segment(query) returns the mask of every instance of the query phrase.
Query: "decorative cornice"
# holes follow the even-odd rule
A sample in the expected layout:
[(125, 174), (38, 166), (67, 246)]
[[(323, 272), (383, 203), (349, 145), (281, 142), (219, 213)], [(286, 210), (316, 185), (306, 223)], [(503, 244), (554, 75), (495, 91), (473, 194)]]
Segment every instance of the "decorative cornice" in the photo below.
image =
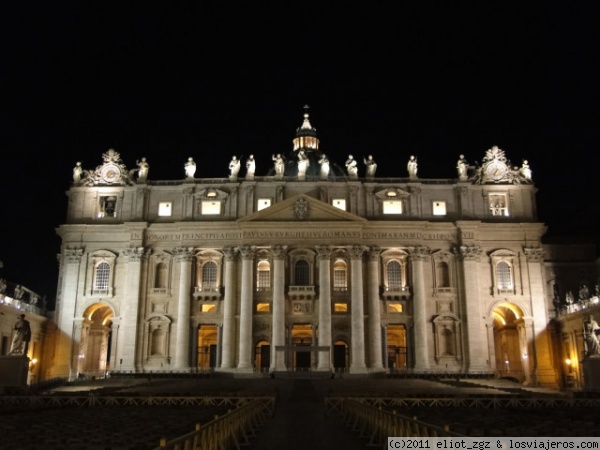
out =
[(528, 262), (542, 262), (544, 259), (544, 253), (542, 248), (536, 247), (532, 247), (530, 248), (524, 248), (524, 253)]
[(480, 255), (481, 257), (482, 250), (480, 246), (472, 245), (474, 246), (460, 246), (459, 249), (461, 257), (462, 257), (463, 261), (479, 261)]

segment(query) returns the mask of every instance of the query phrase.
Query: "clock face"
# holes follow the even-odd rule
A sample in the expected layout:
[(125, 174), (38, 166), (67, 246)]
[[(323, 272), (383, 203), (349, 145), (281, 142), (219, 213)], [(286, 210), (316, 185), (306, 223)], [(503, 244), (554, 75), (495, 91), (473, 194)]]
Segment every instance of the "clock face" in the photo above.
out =
[(500, 162), (496, 161), (488, 164), (485, 171), (487, 178), (495, 181), (499, 181), (505, 177), (507, 172), (507, 168), (505, 164)]
[(112, 183), (116, 182), (120, 179), (121, 175), (121, 169), (117, 166), (113, 164), (108, 164), (102, 168), (101, 172), (101, 176), (103, 180), (107, 183)]

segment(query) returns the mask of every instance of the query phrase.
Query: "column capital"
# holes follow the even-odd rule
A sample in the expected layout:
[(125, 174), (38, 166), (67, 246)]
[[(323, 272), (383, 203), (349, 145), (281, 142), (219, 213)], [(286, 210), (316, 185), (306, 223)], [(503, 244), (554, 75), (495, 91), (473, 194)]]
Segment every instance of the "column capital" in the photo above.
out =
[(250, 246), (240, 246), (239, 248), (239, 252), (244, 260), (252, 260), (254, 256), (255, 251), (254, 247)]
[(227, 247), (223, 247), (222, 251), (225, 257), (225, 260), (230, 261), (234, 260), (236, 257), (238, 253), (238, 249), (234, 247), (230, 246), (225, 246)]
[(361, 259), (367, 247), (356, 245), (353, 246), (348, 246), (348, 252), (350, 255), (351, 259)]
[(332, 251), (331, 247), (327, 246), (322, 246), (318, 245), (314, 247), (316, 251), (319, 259), (330, 259)]
[(193, 259), (194, 254), (193, 252), (193, 248), (191, 247), (177, 247), (173, 249), (173, 254), (176, 262), (191, 262)]
[(479, 261), (482, 251), (481, 247), (476, 245), (468, 246), (464, 245), (459, 247), (460, 256), (462, 257), (463, 261)]
[(64, 253), (66, 257), (67, 262), (76, 263), (80, 262), (81, 259), (83, 255), (83, 248), (81, 247), (70, 247), (65, 250)]
[(284, 258), (287, 252), (287, 246), (275, 245), (271, 247), (271, 251), (273, 255), (275, 260), (280, 260)]
[(381, 248), (379, 247), (372, 247), (367, 250), (367, 254), (370, 261), (376, 261), (379, 259), (381, 252)]
[(129, 262), (139, 262), (144, 258), (148, 256), (148, 251), (143, 247), (129, 247), (131, 248), (126, 248), (122, 250), (121, 255), (128, 259)]
[(527, 262), (542, 262), (544, 259), (544, 253), (542, 248), (536, 247), (532, 247), (528, 248), (526, 246), (523, 250), (527, 260)]
[(425, 261), (431, 254), (431, 250), (430, 248), (426, 246), (418, 245), (419, 246), (410, 247), (409, 246), (408, 251), (412, 260), (417, 261)]

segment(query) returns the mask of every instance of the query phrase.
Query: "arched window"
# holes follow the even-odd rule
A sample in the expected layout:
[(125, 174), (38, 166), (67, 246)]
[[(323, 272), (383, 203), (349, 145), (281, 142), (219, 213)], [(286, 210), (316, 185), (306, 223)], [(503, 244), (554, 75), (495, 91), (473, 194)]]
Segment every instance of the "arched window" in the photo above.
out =
[(333, 272), (334, 290), (347, 290), (347, 265), (343, 260), (338, 260), (334, 263)]
[(96, 267), (94, 283), (94, 291), (107, 291), (109, 286), (110, 268), (109, 264), (106, 262), (102, 262)]
[(397, 261), (391, 261), (386, 265), (388, 285), (388, 289), (393, 291), (397, 290), (401, 290), (403, 286), (402, 283), (402, 268), (401, 264)]
[(513, 282), (511, 268), (508, 263), (504, 261), (499, 261), (496, 266), (496, 275), (497, 285), (498, 289), (513, 289)]
[(294, 275), (295, 285), (302, 286), (306, 286), (310, 285), (310, 274), (309, 269), (310, 271), (309, 263), (305, 260), (298, 260), (295, 265), (295, 270)]
[(450, 287), (450, 283), (449, 270), (448, 264), (444, 261), (439, 261), (436, 265), (436, 279), (437, 287), (441, 288), (442, 287)]
[(263, 260), (258, 263), (257, 268), (257, 290), (267, 290), (271, 288), (270, 281), (270, 265), (268, 261)]
[(217, 264), (213, 261), (207, 261), (202, 267), (202, 288), (213, 287), (217, 287)]
[(155, 274), (155, 289), (167, 289), (167, 276), (168, 272), (167, 265), (161, 262), (156, 265)]

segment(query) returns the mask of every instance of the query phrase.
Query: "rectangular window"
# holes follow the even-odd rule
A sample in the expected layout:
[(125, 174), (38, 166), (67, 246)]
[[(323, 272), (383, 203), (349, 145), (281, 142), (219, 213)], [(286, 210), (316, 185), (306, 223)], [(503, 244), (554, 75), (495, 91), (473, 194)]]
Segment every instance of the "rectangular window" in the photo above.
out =
[(99, 218), (112, 217), (116, 217), (116, 208), (117, 196), (101, 196), (99, 199), (99, 208), (97, 217)]
[(171, 202), (160, 202), (158, 208), (158, 215), (161, 216), (171, 216), (172, 214), (172, 206)]
[(201, 205), (202, 207), (202, 215), (219, 215), (221, 212), (221, 202), (217, 201), (202, 201)]
[(213, 304), (202, 304), (201, 309), (202, 313), (215, 313), (216, 311), (216, 306)]
[(402, 214), (402, 201), (400, 200), (386, 200), (384, 201), (383, 202), (383, 213), (386, 214)]
[(259, 198), (257, 204), (257, 211), (260, 211), (267, 208), (271, 206), (271, 199), (263, 198)]
[(346, 200), (344, 199), (333, 199), (332, 201), (332, 205), (337, 208), (342, 210), (346, 211)]
[(505, 216), (505, 217), (509, 216), (508, 204), (507, 203), (507, 198), (505, 194), (489, 194), (489, 204), (491, 215), (496, 216)]
[(403, 311), (403, 305), (400, 303), (389, 303), (388, 306), (388, 313), (402, 313)]
[(344, 313), (348, 312), (348, 304), (346, 303), (334, 303), (334, 312), (340, 313)]
[(270, 303), (268, 303), (264, 302), (266, 303), (257, 303), (256, 307), (256, 311), (258, 312), (262, 312), (266, 313), (270, 312)]
[(433, 204), (433, 215), (436, 216), (442, 216), (446, 215), (446, 202), (444, 201), (434, 201)]

